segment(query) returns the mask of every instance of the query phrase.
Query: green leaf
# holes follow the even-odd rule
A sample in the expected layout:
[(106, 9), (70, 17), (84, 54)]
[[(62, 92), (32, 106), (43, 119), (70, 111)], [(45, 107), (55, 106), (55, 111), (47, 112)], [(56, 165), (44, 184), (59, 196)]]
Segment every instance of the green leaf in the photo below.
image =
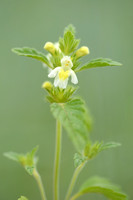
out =
[(96, 142), (92, 145), (91, 144), (90, 150), (88, 156), (89, 159), (91, 159), (95, 157), (100, 151), (99, 149), (100, 149), (102, 143)]
[(100, 142), (96, 142), (93, 144), (89, 144), (91, 143), (86, 144), (85, 148), (84, 149), (84, 156), (88, 157), (88, 159), (92, 159), (93, 158), (100, 152), (104, 150), (117, 147), (121, 145), (120, 143), (110, 142), (106, 143)]
[(37, 146), (30, 151), (32, 152), (29, 152), (26, 154), (27, 162), (26, 164), (29, 166), (32, 166), (34, 164), (35, 160), (34, 160), (36, 152), (37, 152), (38, 148), (38, 146)]
[(32, 151), (31, 151), (26, 154), (19, 154), (14, 152), (10, 152), (4, 153), (4, 157), (5, 156), (10, 159), (16, 161), (21, 164), (30, 175), (34, 174), (33, 173), (33, 171), (36, 165), (37, 160), (35, 156), (36, 151), (37, 153), (38, 146), (34, 148), (33, 147)]
[(74, 165), (76, 168), (83, 163), (86, 159), (87, 158), (84, 158), (81, 154), (77, 153), (75, 153), (74, 158)]
[(99, 149), (99, 152), (107, 149), (114, 148), (122, 145), (119, 143), (113, 142), (109, 142), (107, 143), (103, 144), (105, 143), (101, 144), (101, 145)]
[(97, 59), (91, 60), (89, 63), (76, 70), (76, 72), (78, 72), (86, 69), (98, 67), (114, 66), (119, 66), (123, 65), (120, 63), (107, 58), (99, 58)]
[(24, 56), (33, 58), (38, 60), (44, 63), (49, 67), (52, 68), (52, 67), (49, 62), (46, 56), (42, 53), (37, 51), (36, 49), (27, 47), (22, 47), (24, 48), (13, 48), (12, 51), (17, 54), (21, 56)]
[(70, 24), (65, 28), (64, 33), (65, 33), (69, 31), (75, 36), (76, 31), (75, 27), (71, 24)]
[(85, 147), (84, 150), (84, 156), (89, 157), (91, 150), (91, 144), (92, 143), (88, 142)]
[(59, 39), (59, 43), (61, 51), (66, 55), (68, 55), (72, 53), (72, 52), (76, 50), (76, 49), (79, 44), (80, 40), (75, 39), (75, 31), (73, 27), (71, 26), (69, 26), (69, 27), (65, 29), (64, 36), (64, 37)]
[(55, 118), (59, 120), (68, 133), (70, 138), (72, 141), (77, 150), (80, 152), (84, 149), (84, 147), (88, 141), (88, 131), (90, 130), (91, 126), (91, 119), (87, 111), (84, 101), (78, 98), (76, 99), (74, 99), (66, 103), (55, 103), (51, 104), (51, 110)]
[(3, 154), (5, 155), (3, 156), (7, 156), (6, 157), (17, 162), (19, 162), (20, 158), (22, 155), (20, 156), (21, 155), (14, 152), (7, 152)]
[(79, 191), (71, 200), (73, 200), (82, 195), (88, 193), (97, 193), (102, 194), (108, 198), (112, 200), (127, 200), (127, 198), (126, 194), (122, 193), (119, 187), (113, 184), (109, 181), (106, 179), (99, 177), (93, 177), (89, 179), (81, 186), (81, 187)]
[(28, 200), (26, 197), (22, 196), (17, 200)]
[(34, 168), (35, 170), (35, 166), (33, 165), (31, 166), (25, 166), (25, 170), (27, 171), (29, 175), (32, 175), (33, 173)]

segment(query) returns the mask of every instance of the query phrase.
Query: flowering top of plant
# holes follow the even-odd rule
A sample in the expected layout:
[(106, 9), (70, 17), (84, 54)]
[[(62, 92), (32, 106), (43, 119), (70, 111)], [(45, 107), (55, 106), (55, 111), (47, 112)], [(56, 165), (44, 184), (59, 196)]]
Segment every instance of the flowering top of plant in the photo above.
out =
[[(48, 97), (49, 101), (52, 102), (65, 102), (69, 100), (71, 95), (72, 95), (70, 91), (68, 93), (67, 87), (71, 88), (71, 90), (74, 90), (74, 87), (69, 85), (69, 79), (71, 79), (71, 83), (76, 84), (81, 83), (79, 82), (77, 77), (77, 73), (83, 70), (96, 67), (114, 66), (118, 66), (122, 65), (118, 62), (113, 61), (110, 59), (104, 58), (100, 58), (92, 60), (85, 64), (82, 63), (82, 58), (90, 53), (88, 47), (84, 46), (78, 48), (80, 41), (80, 40), (75, 38), (75, 31), (74, 26), (70, 25), (66, 28), (65, 29), (64, 34), (62, 38), (59, 38), (59, 41), (55, 43), (50, 42), (46, 42), (45, 46), (44, 44), (44, 49), (48, 52), (46, 55), (32, 48), (25, 47), (23, 48), (14, 48), (13, 51), (19, 55), (24, 56), (31, 57), (38, 60), (42, 62), (45, 67), (47, 66), (49, 69), (48, 77), (50, 78), (54, 78), (54, 84), (51, 84), (51, 90), (49, 86), (50, 82), (47, 89), (47, 84), (43, 84), (43, 86), (49, 93), (50, 97)], [(67, 93), (66, 96), (62, 93)], [(55, 93), (57, 93), (55, 99)], [(68, 94), (68, 98), (66, 97)], [(67, 90), (67, 92), (64, 91)]]
[[(60, 162), (61, 144), (61, 140), (62, 126), (66, 131), (70, 139), (75, 147), (77, 152), (74, 156), (74, 160), (75, 170), (66, 195), (65, 200), (74, 200), (83, 195), (87, 193), (99, 193), (105, 196), (109, 199), (116, 200), (127, 200), (127, 196), (115, 185), (106, 179), (100, 177), (96, 177), (90, 178), (83, 184), (76, 194), (72, 195), (72, 193), (75, 183), (80, 172), (84, 167), (88, 161), (96, 157), (101, 151), (119, 146), (119, 143), (111, 142), (106, 143), (102, 142), (92, 142), (89, 137), (89, 133), (91, 129), (92, 120), (85, 103), (80, 97), (73, 97), (73, 93), (77, 90), (77, 88), (72, 85), (80, 83), (77, 77), (77, 73), (83, 70), (96, 67), (115, 66), (120, 66), (121, 64), (110, 59), (104, 58), (100, 58), (89, 61), (85, 64), (82, 61), (83, 56), (89, 55), (89, 49), (85, 46), (78, 48), (80, 40), (75, 38), (75, 30), (73, 26), (69, 25), (65, 30), (62, 38), (59, 38), (59, 41), (55, 43), (50, 42), (46, 42), (44, 48), (47, 52), (47, 54), (42, 53), (32, 48), (25, 47), (23, 48), (14, 48), (13, 51), (19, 55), (33, 58), (38, 60), (42, 62), (44, 67), (48, 67), (48, 78), (54, 78), (54, 83), (48, 82), (50, 81), (45, 81), (42, 86), (48, 93), (47, 99), (51, 104), (51, 111), (57, 122), (56, 135), (56, 149), (55, 154), (54, 177), (53, 186), (54, 189), (53, 194), (54, 200), (59, 200), (59, 170)], [(38, 184), (42, 198), (42, 200), (46, 200), (47, 199), (40, 175), (36, 168), (37, 163), (37, 159), (35, 155), (37, 147), (31, 151), (25, 154), (18, 154), (13, 152), (9, 152), (4, 155), (11, 159), (20, 163), (28, 173), (34, 177)], [(27, 197), (21, 196), (19, 200), (27, 200)]]

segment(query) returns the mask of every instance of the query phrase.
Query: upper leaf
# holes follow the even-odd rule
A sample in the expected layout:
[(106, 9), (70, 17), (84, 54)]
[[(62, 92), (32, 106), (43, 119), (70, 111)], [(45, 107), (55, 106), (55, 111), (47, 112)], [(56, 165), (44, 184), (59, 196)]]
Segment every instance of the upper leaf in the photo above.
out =
[(70, 137), (70, 138), (78, 151), (82, 151), (84, 148), (84, 147), (88, 141), (88, 131), (90, 130), (91, 126), (91, 119), (86, 109), (86, 107), (82, 99), (76, 98), (78, 99), (74, 99), (66, 103), (55, 103), (51, 104), (51, 110), (55, 118), (61, 121), (62, 124), (68, 133)]
[(101, 143), (99, 150), (100, 151), (106, 150), (107, 149), (114, 148), (122, 145), (119, 143), (113, 142), (109, 142), (107, 143)]
[[(78, 197), (84, 194), (89, 193), (97, 193), (105, 195), (106, 197), (112, 200), (127, 200), (127, 198), (126, 194), (122, 193), (119, 187), (113, 184), (106, 179), (99, 177), (93, 177), (89, 179), (81, 186), (81, 187), (79, 191), (76, 196)], [(76, 199), (74, 198), (72, 198), (72, 200)]]
[(4, 157), (5, 155), (6, 157), (17, 162), (19, 162), (20, 158), (20, 157), (24, 156), (21, 154), (21, 155), (17, 153), (13, 152), (8, 152), (4, 153)]
[(49, 62), (49, 61), (46, 56), (42, 53), (37, 51), (36, 49), (27, 47), (22, 47), (24, 48), (13, 48), (12, 51), (17, 54), (21, 56), (24, 56), (33, 58), (38, 60), (44, 63), (49, 67), (52, 68), (52, 67)]
[(28, 200), (26, 197), (22, 196), (17, 200)]
[(59, 41), (60, 48), (62, 52), (66, 55), (68, 55), (72, 53), (74, 51), (75, 51), (80, 41), (80, 40), (75, 39), (75, 30), (72, 26), (68, 26), (65, 30), (63, 38), (60, 38)]
[(76, 32), (76, 31), (75, 27), (71, 24), (70, 24), (66, 27), (65, 28), (64, 33), (67, 33), (65, 32), (70, 31), (72, 34), (73, 32), (74, 37)]
[(87, 144), (84, 149), (84, 156), (88, 158), (88, 159), (92, 159), (93, 158), (100, 152), (104, 150), (117, 147), (121, 145), (120, 143), (112, 142), (105, 143), (101, 142), (96, 142), (93, 144), (87, 143)]
[(107, 58), (100, 58), (92, 60), (90, 62), (78, 69), (75, 71), (78, 72), (86, 69), (98, 67), (115, 66), (119, 66), (123, 65), (120, 63)]

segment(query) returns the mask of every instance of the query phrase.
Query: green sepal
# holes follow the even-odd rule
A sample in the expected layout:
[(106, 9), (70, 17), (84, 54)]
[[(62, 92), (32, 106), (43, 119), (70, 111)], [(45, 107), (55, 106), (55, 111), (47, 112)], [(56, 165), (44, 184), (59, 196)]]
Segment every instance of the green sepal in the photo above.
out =
[(74, 87), (69, 85), (66, 89), (62, 89), (58, 87), (54, 87), (54, 86), (49, 90), (46, 91), (49, 93), (49, 96), (46, 96), (46, 99), (51, 103), (55, 103), (53, 102), (60, 103), (64, 103), (70, 101), (72, 99), (72, 95), (77, 91), (78, 87)]
[(71, 26), (67, 26), (69, 27), (65, 28), (64, 34), (63, 38), (59, 38), (59, 43), (61, 51), (66, 55), (68, 55), (75, 51), (78, 46), (80, 41), (79, 39), (75, 39), (75, 29)]
[(4, 157), (5, 156), (10, 159), (15, 161), (21, 164), (28, 173), (28, 174), (32, 175), (33, 173), (34, 168), (36, 167), (37, 159), (35, 156), (36, 153), (38, 149), (38, 145), (37, 147), (33, 148), (32, 151), (31, 151), (26, 154), (19, 154), (14, 152), (10, 152), (4, 153)]
[[(89, 179), (81, 186), (82, 187), (78, 190), (80, 191), (75, 195), (75, 197), (77, 196), (78, 197), (87, 193), (96, 193), (101, 194), (112, 200), (127, 200), (127, 195), (122, 192), (121, 192), (120, 188), (116, 185), (112, 184), (111, 182), (106, 179), (99, 177), (93, 177)], [(77, 199), (73, 197), (72, 200)]]
[(49, 55), (49, 59), (53, 66), (53, 68), (55, 68), (61, 66), (61, 60), (63, 57), (63, 55), (61, 51), (56, 50), (54, 54)]
[(51, 104), (51, 110), (55, 118), (59, 120), (67, 132), (71, 140), (78, 152), (82, 152), (89, 138), (88, 139), (88, 134), (91, 128), (92, 121), (90, 116), (88, 112), (85, 104), (83, 100), (79, 98), (75, 98), (68, 102), (64, 103), (55, 103)]
[(21, 48), (13, 48), (12, 51), (13, 52), (17, 54), (17, 55), (29, 57), (33, 58), (42, 62), (46, 64), (48, 67), (53, 68), (50, 63), (46, 56), (42, 53), (33, 48), (25, 47)]
[(123, 65), (120, 63), (107, 58), (99, 58), (92, 60), (85, 65), (75, 71), (77, 72), (91, 68), (101, 67), (112, 66), (119, 66)]
[(28, 200), (26, 197), (22, 196), (17, 200)]

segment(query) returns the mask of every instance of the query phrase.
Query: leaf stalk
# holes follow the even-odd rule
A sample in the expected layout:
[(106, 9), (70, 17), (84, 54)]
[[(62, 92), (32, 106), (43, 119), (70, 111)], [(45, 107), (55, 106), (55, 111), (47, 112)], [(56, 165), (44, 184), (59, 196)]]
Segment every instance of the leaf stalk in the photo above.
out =
[(35, 168), (33, 172), (33, 176), (35, 179), (38, 185), (42, 199), (43, 200), (47, 200), (45, 192), (41, 178), (41, 177), (36, 168)]
[(77, 179), (80, 173), (84, 167), (86, 162), (85, 160), (84, 162), (79, 165), (75, 170), (72, 178), (69, 186), (67, 194), (65, 200), (69, 200), (74, 187)]

